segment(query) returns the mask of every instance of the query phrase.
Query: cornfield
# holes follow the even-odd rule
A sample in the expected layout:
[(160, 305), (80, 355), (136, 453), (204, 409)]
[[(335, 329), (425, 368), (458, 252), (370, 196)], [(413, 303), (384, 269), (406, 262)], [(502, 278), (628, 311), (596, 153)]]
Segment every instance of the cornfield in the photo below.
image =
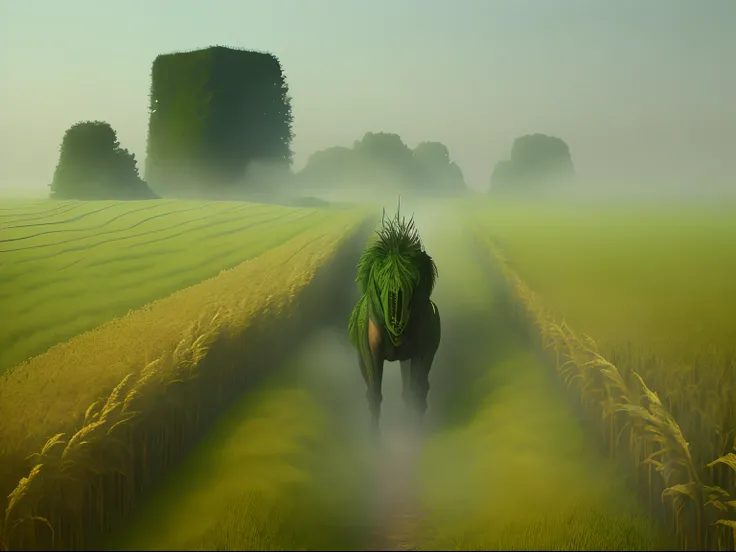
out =
[[(279, 262), (271, 266), (263, 282), (254, 285), (264, 292), (249, 296), (218, 308), (194, 323), (184, 337), (171, 347), (162, 346), (161, 354), (138, 370), (131, 370), (106, 397), (89, 405), (76, 432), (54, 434), (39, 451), (28, 457), (33, 466), (10, 494), (0, 528), (0, 549), (83, 549), (98, 546), (100, 537), (110, 531), (143, 493), (189, 450), (225, 406), (256, 381), (263, 372), (281, 361), (284, 348), (277, 345), (307, 332), (311, 326), (309, 317), (319, 316), (324, 287), (306, 286), (326, 273), (322, 267), (339, 261), (341, 247), (348, 241), (363, 236), (361, 219), (350, 213), (328, 233), (308, 233), (278, 256)], [(280, 289), (271, 289), (274, 283), (283, 280)]]
[[(513, 270), (499, 247), (479, 226), (473, 232), (477, 241), (494, 262), (494, 267), (515, 303), (520, 320), (534, 329), (542, 349), (550, 354), (556, 371), (568, 389), (573, 390), (583, 409), (600, 421), (600, 429), (610, 454), (618, 458), (627, 457), (636, 483), (653, 514), (659, 510), (667, 517), (683, 550), (736, 550), (736, 443), (733, 407), (736, 388), (727, 378), (722, 378), (717, 387), (710, 389), (683, 385), (681, 393), (663, 400), (647, 384), (637, 368), (644, 363), (628, 362), (615, 364), (601, 352), (601, 348), (590, 336), (579, 334), (550, 310)], [(684, 429), (673, 414), (672, 402), (676, 405), (678, 414), (695, 411), (697, 423), (690, 421)], [(630, 362), (636, 355), (630, 354), (620, 359)], [(711, 457), (702, 459), (709, 452)]]

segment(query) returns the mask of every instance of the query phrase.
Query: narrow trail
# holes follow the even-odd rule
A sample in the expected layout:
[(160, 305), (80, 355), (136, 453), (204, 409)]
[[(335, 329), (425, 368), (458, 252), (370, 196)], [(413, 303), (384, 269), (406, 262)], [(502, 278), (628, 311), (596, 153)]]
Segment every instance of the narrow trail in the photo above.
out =
[(367, 546), (368, 550), (416, 550), (419, 545), (417, 538), (417, 529), (422, 517), (421, 509), (416, 492), (414, 477), (419, 453), (419, 444), (416, 437), (409, 435), (404, 430), (392, 428), (384, 431), (382, 437), (382, 450), (377, 460), (376, 509), (376, 522)]
[(117, 549), (244, 549), (403, 550), (426, 549), (588, 549), (629, 550), (668, 549), (670, 542), (642, 510), (610, 461), (601, 457), (584, 432), (566, 398), (508, 320), (502, 297), (493, 289), (460, 224), (442, 212), (420, 213), (416, 224), (440, 272), (434, 297), (442, 315), (442, 342), (432, 370), (427, 425), (423, 439), (403, 431), (399, 363), (386, 363), (381, 447), (370, 447), (364, 387), (342, 325), (327, 330), (295, 355), (293, 364), (266, 386), (251, 394), (223, 418), (221, 426), (176, 470), (110, 545)]

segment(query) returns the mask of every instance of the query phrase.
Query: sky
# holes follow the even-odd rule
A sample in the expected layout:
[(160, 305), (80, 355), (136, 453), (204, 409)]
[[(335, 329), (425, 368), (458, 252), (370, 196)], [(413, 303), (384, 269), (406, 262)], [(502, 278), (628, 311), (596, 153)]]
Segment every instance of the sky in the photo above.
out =
[(736, 0), (372, 0), (368, 2), (348, 0), (0, 0), (0, 195), (45, 195), (57, 161), (61, 138), (68, 127), (80, 120), (107, 120), (117, 132), (121, 145), (136, 153), (141, 171), (145, 156), (151, 64), (158, 54), (218, 45), (273, 52), (281, 61), (293, 99), (295, 170), (301, 169), (312, 152), (336, 145), (350, 146), (367, 132), (396, 132), (412, 148), (422, 141), (442, 141), (463, 171), (470, 188), (486, 190), (495, 163), (508, 157), (514, 138), (536, 132), (559, 136), (569, 144), (578, 176), (593, 188), (645, 190), (654, 194), (676, 188), (706, 193), (736, 186)]

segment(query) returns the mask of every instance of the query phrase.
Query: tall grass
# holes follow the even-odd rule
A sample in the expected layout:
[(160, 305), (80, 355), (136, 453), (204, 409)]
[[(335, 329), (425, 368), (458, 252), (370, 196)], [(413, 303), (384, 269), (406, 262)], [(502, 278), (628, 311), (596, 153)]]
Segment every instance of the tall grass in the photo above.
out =
[[(87, 333), (68, 346), (89, 363), (84, 367), (52, 363), (53, 350), (0, 379), (1, 409), (10, 415), (0, 415), (5, 469), (0, 485), (5, 489), (9, 481), (21, 471), (27, 473), (9, 494), (0, 540), (6, 547), (16, 549), (62, 548), (74, 549), (95, 547), (100, 535), (110, 531), (141, 495), (186, 452), (223, 409), (278, 362), (286, 349), (283, 345), (306, 333), (321, 311), (324, 288), (306, 287), (317, 277), (322, 278), (320, 286), (330, 285), (327, 263), (338, 262), (337, 253), (361, 227), (357, 212), (338, 214), (331, 221), (303, 232), (299, 237), (209, 281), (180, 292), (116, 322), (111, 329)], [(149, 358), (145, 363), (120, 364), (108, 342), (139, 321), (149, 332), (148, 339), (155, 344), (135, 358)], [(64, 385), (63, 377), (82, 368), (90, 376), (111, 369), (122, 376), (106, 395), (82, 408), (78, 396), (100, 395), (110, 377), (89, 380), (96, 385), (85, 390)], [(52, 376), (51, 383), (62, 397), (29, 404), (22, 399), (42, 389), (37, 379), (28, 379), (40, 371)], [(196, 320), (182, 336), (172, 339), (165, 325), (178, 319), (178, 329), (189, 320)], [(25, 417), (36, 418), (32, 440), (16, 430)], [(56, 348), (56, 360), (69, 361), (63, 345)], [(65, 401), (75, 407), (56, 412), (53, 407)], [(53, 435), (39, 446), (38, 435)], [(22, 460), (26, 455), (30, 461), (30, 471)], [(163, 335), (156, 335), (154, 328), (163, 328)], [(38, 420), (37, 409), (47, 412)], [(52, 367), (61, 369), (54, 379)], [(127, 348), (136, 342), (124, 339)]]
[[(660, 502), (670, 504), (669, 517), (682, 549), (733, 549), (736, 542), (736, 488), (734, 476), (736, 472), (736, 441), (733, 437), (734, 426), (716, 430), (709, 426), (719, 417), (709, 418), (708, 395), (693, 393), (690, 389), (675, 395), (701, 421), (701, 432), (685, 433), (667, 403), (653, 390), (637, 370), (638, 364), (615, 364), (605, 357), (597, 343), (589, 336), (575, 331), (540, 299), (510, 266), (499, 245), (489, 238), (487, 229), (481, 226), (475, 231), (478, 240), (494, 260), (511, 293), (518, 301), (520, 318), (529, 322), (538, 330), (543, 348), (552, 352), (557, 372), (569, 388), (576, 390), (582, 406), (601, 421), (601, 428), (611, 454), (615, 456), (627, 454), (648, 503), (653, 507)], [(736, 387), (724, 381), (714, 392), (732, 401), (736, 394)], [(714, 455), (706, 461), (693, 454), (693, 449), (715, 451)]]
[(419, 525), (421, 550), (667, 550), (671, 545), (667, 529), (651, 519), (616, 469), (616, 464), (591, 444), (563, 391), (529, 346), (524, 334), (508, 321), (514, 304), (508, 298), (503, 285), (489, 284), (486, 267), (462, 234), (439, 249), (433, 241), (430, 249), (440, 269), (436, 301), (443, 315), (443, 340), (431, 374), (430, 413), (436, 424), (424, 447), (419, 470), (424, 518)]
[[(276, 373), (267, 375), (258, 386), (241, 396), (187, 456), (114, 533), (102, 549), (120, 550), (360, 550), (371, 527), (367, 500), (373, 487), (368, 441), (355, 423), (353, 405), (364, 393), (360, 376), (344, 368), (355, 360), (350, 344), (331, 332), (318, 332), (302, 346), (291, 348), (288, 359)], [(335, 309), (334, 314), (340, 313), (339, 325), (344, 326), (343, 309)]]

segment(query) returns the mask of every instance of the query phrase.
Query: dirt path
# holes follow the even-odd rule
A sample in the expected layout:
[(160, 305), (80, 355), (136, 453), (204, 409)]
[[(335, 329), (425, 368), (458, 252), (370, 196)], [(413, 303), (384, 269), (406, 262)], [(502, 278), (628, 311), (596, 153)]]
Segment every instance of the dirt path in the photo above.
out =
[(382, 444), (377, 450), (369, 446), (364, 388), (355, 364), (355, 355), (342, 333), (327, 332), (302, 352), (289, 372), (244, 400), (190, 459), (167, 480), (112, 547), (137, 549), (358, 549), (381, 550), (445, 549), (666, 549), (661, 531), (645, 515), (612, 466), (593, 449), (565, 398), (506, 319), (502, 300), (492, 290), (459, 225), (442, 213), (422, 213), (417, 225), (440, 270), (435, 298), (442, 316), (443, 338), (432, 372), (427, 436), (422, 440), (408, 438), (401, 425), (400, 375), (397, 362), (385, 366)]
[(400, 428), (387, 428), (382, 435), (381, 451), (377, 458), (376, 509), (376, 521), (368, 545), (368, 550), (416, 550), (419, 544), (417, 540), (417, 529), (422, 518), (421, 507), (417, 496), (415, 476), (420, 450), (418, 439)]

